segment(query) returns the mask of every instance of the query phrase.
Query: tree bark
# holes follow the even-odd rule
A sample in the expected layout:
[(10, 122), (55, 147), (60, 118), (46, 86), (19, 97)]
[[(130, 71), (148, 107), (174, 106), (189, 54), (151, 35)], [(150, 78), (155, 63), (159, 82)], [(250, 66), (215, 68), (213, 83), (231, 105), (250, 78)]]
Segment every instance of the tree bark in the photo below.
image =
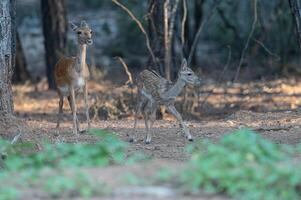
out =
[(289, 0), (289, 3), (290, 7), (294, 20), (297, 33), (297, 36), (300, 47), (301, 49), (301, 23), (300, 25), (301, 21), (301, 12), (300, 14), (301, 10), (299, 3), (298, 5), (298, 0)]
[(65, 4), (65, 0), (41, 0), (42, 13), (43, 17), (43, 26), (44, 40), (46, 55), (46, 68), (47, 76), (49, 87), (49, 89), (55, 89), (54, 74), (54, 67), (57, 62), (60, 58), (66, 52), (67, 30), (66, 13)]
[(13, 102), (11, 84), (11, 80), (13, 72), (13, 68), (15, 63), (15, 22), (15, 0), (1, 0), (0, 3), (0, 116), (13, 114)]
[[(149, 0), (149, 7), (148, 12), (149, 16), (148, 21), (149, 37), (150, 39), (151, 47), (155, 55), (159, 69), (155, 69), (161, 74), (159, 75), (164, 75), (164, 70), (162, 66), (164, 66), (164, 58), (165, 54), (164, 49), (164, 21), (163, 23), (164, 15), (164, 0)], [(155, 65), (152, 60), (153, 59), (149, 59), (148, 66), (155, 66)]]
[(22, 46), (18, 32), (17, 31), (16, 38), (16, 63), (14, 72), (13, 77), (13, 79), (12, 79), (14, 83), (18, 83), (23, 82), (29, 79), (30, 79), (30, 75), (27, 69), (27, 65), (26, 60)]

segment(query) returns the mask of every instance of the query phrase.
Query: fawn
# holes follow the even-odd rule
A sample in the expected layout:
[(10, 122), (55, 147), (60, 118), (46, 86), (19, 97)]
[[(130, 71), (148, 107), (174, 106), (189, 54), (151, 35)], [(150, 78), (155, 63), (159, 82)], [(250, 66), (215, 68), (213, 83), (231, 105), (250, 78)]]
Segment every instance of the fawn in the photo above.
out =
[[(184, 123), (182, 118), (180, 114), (176, 109), (174, 105), (175, 99), (179, 95), (186, 84), (198, 85), (202, 82), (195, 74), (187, 65), (186, 59), (183, 59), (179, 73), (177, 81), (173, 84), (153, 71), (145, 70), (140, 73), (137, 80), (138, 94), (137, 99), (137, 103), (135, 113), (135, 117), (134, 128), (136, 129), (138, 114), (142, 112), (145, 122), (146, 131), (147, 131), (145, 142), (148, 145), (151, 141), (151, 134), (149, 130), (152, 126), (156, 118), (156, 113), (157, 107), (161, 105), (166, 106), (167, 110), (176, 118), (179, 123), (183, 133), (189, 141), (193, 141), (193, 138), (188, 128)], [(132, 135), (130, 139), (130, 143), (136, 141), (136, 133)]]
[(86, 63), (86, 53), (87, 45), (93, 45), (92, 35), (92, 31), (88, 24), (83, 20), (79, 26), (75, 25), (74, 23), (70, 22), (70, 26), (72, 30), (76, 33), (77, 37), (78, 47), (78, 51), (76, 57), (67, 57), (65, 56), (60, 59), (55, 66), (54, 72), (54, 76), (56, 84), (59, 97), (59, 111), (58, 115), (57, 128), (59, 127), (63, 112), (63, 103), (64, 97), (67, 97), (73, 116), (73, 133), (78, 134), (79, 130), (79, 123), (77, 118), (76, 95), (81, 92), (83, 92), (84, 96), (85, 112), (88, 125), (88, 128), (90, 128), (90, 123), (88, 105), (88, 100), (87, 81), (89, 77), (89, 71), (88, 67)]

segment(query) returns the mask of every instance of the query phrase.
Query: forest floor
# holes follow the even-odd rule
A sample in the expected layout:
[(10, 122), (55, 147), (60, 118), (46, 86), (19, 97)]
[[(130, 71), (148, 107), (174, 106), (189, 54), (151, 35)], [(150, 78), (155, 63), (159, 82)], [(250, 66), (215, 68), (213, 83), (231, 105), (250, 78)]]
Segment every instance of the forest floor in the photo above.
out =
[[(282, 79), (280, 80), (248, 83), (244, 84), (224, 85), (211, 84), (201, 89), (198, 107), (194, 108), (194, 115), (184, 114), (187, 123), (195, 140), (206, 139), (216, 141), (222, 136), (240, 128), (248, 127), (275, 143), (294, 145), (301, 141), (301, 101), (301, 81), (295, 80)], [(72, 119), (67, 101), (64, 102), (64, 117), (60, 128), (56, 129), (58, 102), (57, 94), (53, 91), (47, 91), (45, 81), (35, 86), (29, 84), (13, 86), (15, 109), (17, 116), (25, 120), (28, 128), (22, 139), (40, 142), (46, 140), (54, 143), (59, 142), (94, 142), (96, 138), (86, 133), (77, 136), (72, 134)], [(177, 170), (188, 158), (183, 148), (190, 143), (180, 134), (176, 121), (166, 113), (163, 120), (157, 120), (154, 125), (152, 143), (148, 145), (144, 144), (143, 140), (145, 136), (144, 123), (140, 118), (137, 131), (139, 139), (137, 143), (130, 144), (128, 151), (129, 156), (135, 152), (141, 152), (154, 158), (152, 163), (139, 164), (132, 166), (115, 166), (99, 170), (95, 169), (89, 169), (93, 176), (111, 184), (115, 189), (119, 186), (115, 179), (125, 173), (132, 172), (146, 178), (154, 174), (162, 166)], [(92, 127), (110, 130), (116, 134), (121, 140), (128, 141), (128, 135), (133, 133), (133, 119), (130, 108), (126, 108), (121, 119), (115, 118), (101, 121), (97, 116), (92, 119)], [(106, 83), (99, 84), (92, 81), (89, 86), (91, 93), (92, 105), (97, 105), (96, 101), (105, 101), (109, 102), (118, 101), (127, 89)], [(153, 199), (152, 195), (136, 193), (117, 192), (114, 196), (103, 198), (107, 199), (125, 199), (126, 193), (132, 199)], [(156, 199), (202, 199), (198, 197), (188, 196), (163, 196), (156, 196)], [(17, 132), (14, 128), (4, 130), (0, 128), (0, 134), (9, 139)], [(203, 199), (226, 199), (226, 197), (214, 196), (204, 196)], [(81, 128), (86, 128), (84, 117), (80, 114)], [(79, 100), (81, 114), (83, 110), (83, 101)], [(207, 98), (207, 93), (213, 89), (213, 93)], [(202, 106), (203, 99), (208, 100)], [(28, 193), (28, 200), (32, 194)]]

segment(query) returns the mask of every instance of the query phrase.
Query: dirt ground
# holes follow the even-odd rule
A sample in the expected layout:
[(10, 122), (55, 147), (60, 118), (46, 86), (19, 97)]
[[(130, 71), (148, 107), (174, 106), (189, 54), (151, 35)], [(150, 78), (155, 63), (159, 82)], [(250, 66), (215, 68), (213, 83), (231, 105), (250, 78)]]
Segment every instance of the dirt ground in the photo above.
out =
[[(295, 145), (301, 141), (301, 111), (298, 106), (301, 106), (301, 81), (293, 79), (283, 79), (281, 80), (254, 82), (250, 83), (233, 85), (227, 84), (220, 85), (212, 84), (205, 86), (200, 90), (198, 102), (193, 110), (193, 114), (185, 113), (183, 115), (195, 139), (210, 139), (215, 141), (222, 136), (240, 128), (247, 127), (256, 131), (261, 134), (266, 138), (276, 143)], [(17, 86), (13, 87), (14, 95), (15, 110), (18, 117), (24, 119), (28, 125), (28, 129), (22, 139), (28, 139), (36, 141), (41, 141), (46, 139), (52, 142), (89, 142), (94, 140), (94, 137), (86, 133), (76, 136), (72, 134), (72, 119), (67, 101), (64, 102), (64, 118), (60, 128), (56, 129), (57, 110), (58, 99), (55, 92), (46, 90), (46, 84), (42, 82), (34, 87), (30, 84)], [(153, 157), (162, 165), (169, 165), (176, 166), (187, 159), (184, 149), (189, 142), (179, 133), (177, 122), (170, 116), (166, 114), (163, 120), (157, 120), (154, 125), (152, 143), (148, 145), (144, 144), (143, 140), (145, 136), (144, 123), (140, 118), (137, 131), (139, 139), (137, 143), (130, 144), (128, 153), (141, 152)], [(133, 119), (131, 111), (128, 107), (124, 118), (118, 119), (101, 120), (98, 118), (93, 118), (92, 127), (111, 130), (124, 141), (128, 141), (128, 135), (133, 133)], [(99, 101), (109, 102), (118, 101), (126, 88), (106, 83), (100, 84), (91, 81), (89, 86), (92, 104), (95, 104), (95, 98)], [(0, 134), (5, 137), (11, 139), (11, 136), (17, 133), (15, 129), (5, 129), (2, 127)], [(110, 175), (107, 175), (107, 180), (113, 179), (118, 169), (111, 168)], [(86, 125), (83, 114), (80, 114), (81, 128), (85, 128)], [(82, 113), (83, 101), (79, 99), (80, 111)], [(137, 195), (131, 195), (132, 199), (142, 199)], [(218, 199), (221, 197), (204, 197), (204, 199)], [(162, 197), (162, 199), (177, 199), (174, 197)], [(123, 199), (118, 195), (110, 199)], [(143, 199), (153, 199), (144, 195)], [(213, 91), (211, 95), (207, 96), (209, 91)], [(134, 169), (119, 169), (121, 171)], [(207, 103), (202, 103), (205, 98)], [(182, 99), (179, 99), (180, 106)], [(158, 169), (154, 166), (153, 170)]]

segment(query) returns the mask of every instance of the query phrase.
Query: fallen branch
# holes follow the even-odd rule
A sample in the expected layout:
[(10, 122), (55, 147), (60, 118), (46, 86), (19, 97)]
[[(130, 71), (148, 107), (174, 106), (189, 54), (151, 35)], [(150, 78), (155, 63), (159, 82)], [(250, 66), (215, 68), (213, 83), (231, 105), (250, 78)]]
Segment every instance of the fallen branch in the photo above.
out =
[(291, 126), (281, 127), (266, 127), (268, 128), (261, 127), (253, 129), (252, 130), (256, 132), (260, 132), (275, 131), (283, 131), (283, 130), (287, 131), (294, 127), (293, 125), (289, 125)]

